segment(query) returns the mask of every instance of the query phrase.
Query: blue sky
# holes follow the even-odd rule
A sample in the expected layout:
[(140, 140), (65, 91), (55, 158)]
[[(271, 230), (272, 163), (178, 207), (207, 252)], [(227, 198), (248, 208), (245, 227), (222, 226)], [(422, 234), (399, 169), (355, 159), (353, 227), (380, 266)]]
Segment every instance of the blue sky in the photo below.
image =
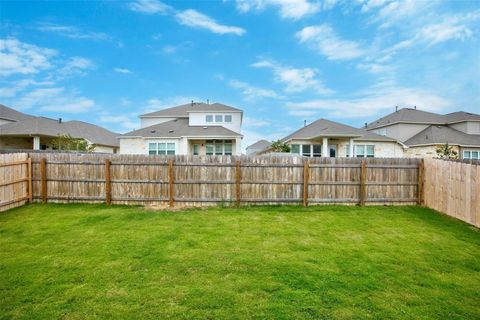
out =
[(139, 127), (138, 114), (173, 106), (194, 100), (226, 103), (244, 110), (244, 146), (260, 138), (274, 139), (279, 138), (302, 126), (304, 121), (326, 118), (357, 126), (393, 111), (396, 106), (416, 106), (421, 109), (443, 113), (462, 110), (480, 113), (480, 2), (472, 1), (322, 0), (277, 0), (175, 1), (138, 0), (134, 1), (0, 1), (0, 102), (24, 112), (51, 117), (82, 120), (98, 124), (118, 132), (125, 132)]

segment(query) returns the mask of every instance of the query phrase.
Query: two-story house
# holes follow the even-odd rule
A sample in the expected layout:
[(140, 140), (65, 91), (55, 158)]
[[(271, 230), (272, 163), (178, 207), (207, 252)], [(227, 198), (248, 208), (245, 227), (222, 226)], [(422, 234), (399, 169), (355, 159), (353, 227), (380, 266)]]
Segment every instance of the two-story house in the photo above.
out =
[(219, 103), (212, 104), (195, 102), (190, 103), (141, 115), (139, 117), (141, 121), (141, 128), (127, 133), (120, 137), (120, 153), (129, 154), (172, 155), (176, 154), (185, 155), (241, 155), (241, 141), (243, 137), (240, 132), (243, 118), (243, 111), (239, 109)]
[(367, 130), (373, 133), (387, 137), (391, 137), (400, 141), (408, 147), (404, 151), (404, 157), (433, 157), (437, 156), (436, 147), (449, 143), (462, 159), (480, 159), (480, 115), (461, 111), (443, 115), (430, 112), (423, 111), (416, 108), (397, 108), (393, 113), (372, 122), (365, 126)]

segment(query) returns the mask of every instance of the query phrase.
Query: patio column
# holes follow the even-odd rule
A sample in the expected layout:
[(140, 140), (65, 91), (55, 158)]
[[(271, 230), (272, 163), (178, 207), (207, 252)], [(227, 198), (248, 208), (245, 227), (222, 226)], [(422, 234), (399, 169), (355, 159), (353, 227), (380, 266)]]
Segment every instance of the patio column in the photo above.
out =
[(322, 148), (322, 155), (320, 156), (324, 157), (328, 157), (330, 156), (329, 152), (328, 143), (328, 139), (327, 137), (323, 137)]
[(354, 142), (353, 138), (351, 138), (349, 144), (349, 157), (354, 157)]
[(242, 139), (243, 138), (236, 138), (235, 140), (235, 144), (234, 148), (236, 149), (232, 150), (234, 152), (233, 155), (241, 155), (242, 153), (241, 145)]
[(33, 150), (40, 150), (40, 137), (38, 136), (34, 136), (33, 139)]

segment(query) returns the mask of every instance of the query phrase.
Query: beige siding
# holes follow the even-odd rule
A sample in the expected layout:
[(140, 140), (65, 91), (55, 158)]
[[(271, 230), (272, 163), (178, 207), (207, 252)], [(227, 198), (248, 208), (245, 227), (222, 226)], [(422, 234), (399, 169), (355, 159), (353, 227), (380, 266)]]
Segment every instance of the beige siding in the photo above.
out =
[[(430, 145), (432, 146), (426, 146), (410, 147), (404, 151), (405, 157), (412, 158), (433, 158), (437, 157), (436, 148), (438, 147), (434, 145)], [(453, 146), (453, 150), (459, 153), (459, 147), (457, 146)]]
[[(410, 124), (398, 123), (400, 124), (395, 124), (385, 127), (387, 130), (386, 136), (396, 139), (403, 142), (407, 140), (420, 132), (425, 129), (430, 125), (428, 124)], [(377, 129), (368, 130), (375, 133)]]
[(120, 139), (120, 153), (123, 154), (147, 154), (147, 150), (145, 142), (142, 138), (124, 138)]
[(449, 127), (468, 134), (480, 134), (480, 122), (476, 121), (464, 121), (466, 122), (462, 122), (449, 125)]

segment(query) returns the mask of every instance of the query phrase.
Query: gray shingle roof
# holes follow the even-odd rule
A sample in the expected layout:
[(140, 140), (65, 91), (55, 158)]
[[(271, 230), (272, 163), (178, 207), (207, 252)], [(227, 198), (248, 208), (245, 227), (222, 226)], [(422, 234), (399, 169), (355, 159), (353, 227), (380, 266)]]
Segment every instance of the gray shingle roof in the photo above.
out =
[(188, 117), (188, 113), (191, 112), (211, 111), (214, 112), (242, 112), (242, 110), (229, 106), (219, 103), (208, 104), (204, 103), (194, 102), (193, 104), (191, 103), (161, 110), (145, 114), (139, 116), (140, 118), (145, 117)]
[(383, 126), (401, 122), (416, 123), (420, 123), (446, 125), (446, 124), (460, 121), (473, 120), (480, 120), (480, 115), (461, 111), (457, 112), (451, 113), (444, 115), (424, 111), (416, 109), (407, 108), (403, 108), (379, 119), (374, 121), (367, 125), (367, 129), (371, 130), (372, 129)]
[(266, 140), (260, 140), (246, 147), (248, 148), (245, 149), (258, 150), (262, 150), (267, 148), (271, 146), (271, 142)]
[(242, 135), (226, 128), (222, 126), (188, 126), (188, 119), (177, 119), (154, 125), (137, 130), (132, 131), (125, 134), (121, 137), (158, 137), (167, 138), (171, 137), (174, 138), (186, 136), (211, 137), (241, 137)]
[(480, 146), (480, 135), (467, 134), (465, 133), (446, 126), (431, 125), (411, 138), (404, 143), (408, 146), (423, 145), (439, 144), (443, 144), (447, 143), (453, 145), (459, 145)]
[(362, 129), (355, 128), (353, 127), (336, 122), (324, 119), (319, 119), (287, 136), (281, 140), (286, 141), (292, 139), (309, 139), (314, 138), (320, 136), (327, 136), (335, 137), (340, 136), (353, 137), (360, 138), (364, 140), (385, 141), (397, 141), (391, 138), (375, 134)]
[(17, 136), (28, 135), (50, 136), (50, 137), (69, 134), (73, 137), (86, 139), (94, 144), (117, 147), (119, 146), (119, 142), (117, 138), (119, 134), (110, 131), (98, 126), (88, 123), (80, 121), (72, 121), (60, 122), (57, 120), (41, 117), (31, 117), (28, 119), (10, 123), (0, 126), (0, 136), (8, 136), (17, 135)]
[(13, 121), (25, 120), (29, 119), (34, 118), (34, 117), (5, 106), (5, 105), (0, 104), (0, 119), (12, 120)]

